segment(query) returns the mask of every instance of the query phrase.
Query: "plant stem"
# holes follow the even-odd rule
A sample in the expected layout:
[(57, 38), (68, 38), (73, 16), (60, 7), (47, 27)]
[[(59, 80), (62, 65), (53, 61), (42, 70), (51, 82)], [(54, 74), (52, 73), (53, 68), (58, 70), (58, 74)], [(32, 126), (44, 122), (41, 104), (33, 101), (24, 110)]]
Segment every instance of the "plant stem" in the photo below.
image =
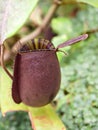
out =
[(2, 67), (11, 79), (13, 80), (13, 77), (7, 69), (4, 64), (4, 45), (2, 43), (1, 48), (1, 65)]
[(61, 4), (63, 3), (59, 0), (54, 0), (53, 4), (50, 8), (48, 12), (43, 20), (41, 25), (36, 28), (33, 32), (28, 35), (27, 35), (19, 40), (18, 42), (16, 42), (12, 49), (12, 51), (13, 55), (16, 51), (17, 54), (17, 52), (20, 48), (19, 49), (20, 45), (19, 47), (19, 41), (20, 41), (23, 46), (24, 44), (24, 43), (31, 39), (33, 39), (43, 32), (43, 31), (49, 24), (54, 14), (58, 8), (60, 4)]

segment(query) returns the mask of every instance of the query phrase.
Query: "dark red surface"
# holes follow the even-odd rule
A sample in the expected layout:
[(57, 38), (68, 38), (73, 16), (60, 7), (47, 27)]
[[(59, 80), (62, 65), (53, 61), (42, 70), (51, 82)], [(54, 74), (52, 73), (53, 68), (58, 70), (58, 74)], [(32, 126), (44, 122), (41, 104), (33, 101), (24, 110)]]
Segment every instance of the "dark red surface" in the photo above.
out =
[(14, 70), (13, 82), (12, 87), (12, 96), (13, 98), (16, 103), (20, 103), (21, 101), (19, 92), (18, 83), (19, 79), (18, 81), (19, 77), (18, 78), (19, 75), (18, 74), (20, 61), (20, 56), (21, 55), (17, 54), (15, 59)]
[(44, 50), (45, 51), (37, 51), (25, 53), (18, 54), (15, 61), (14, 80), (13, 79), (12, 94), (13, 98), (16, 103), (20, 103), (20, 98), (22, 102), (30, 106), (37, 107), (43, 106), (51, 102), (56, 95), (60, 87), (60, 83), (61, 77), (59, 63), (56, 54), (56, 52), (52, 50), (51, 51), (47, 50), (48, 51)]

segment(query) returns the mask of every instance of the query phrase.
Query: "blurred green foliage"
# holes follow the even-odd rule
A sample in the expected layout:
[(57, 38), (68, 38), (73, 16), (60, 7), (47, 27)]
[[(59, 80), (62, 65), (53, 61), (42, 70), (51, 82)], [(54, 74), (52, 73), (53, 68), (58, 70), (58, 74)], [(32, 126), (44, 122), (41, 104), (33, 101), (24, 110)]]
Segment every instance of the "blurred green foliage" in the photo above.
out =
[[(73, 130), (73, 128), (76, 130), (97, 130), (98, 128), (98, 66), (98, 37), (95, 35), (91, 36), (90, 36), (89, 40), (78, 45), (78, 47), (74, 47), (70, 49), (70, 55), (65, 58), (64, 56), (63, 60), (63, 64), (61, 68), (62, 74), (62, 82), (61, 89), (58, 95), (57, 100), (57, 110), (63, 121), (69, 130)], [(68, 93), (66, 96), (66, 92)]]
[[(69, 53), (69, 55), (65, 57), (64, 54), (58, 53), (58, 55), (60, 62), (62, 75), (61, 88), (54, 102), (56, 103), (56, 109), (60, 117), (64, 123), (67, 128), (67, 130), (98, 130), (98, 34), (97, 32), (95, 33), (90, 33), (88, 39), (71, 47), (67, 47), (66, 49), (62, 49)], [(72, 16), (70, 15), (72, 10), (70, 8), (70, 10), (67, 15), (67, 17), (63, 14), (67, 11), (66, 10), (63, 6), (63, 12), (62, 14), (61, 8), (59, 11), (56, 17), (52, 20), (51, 25), (52, 28), (57, 35), (52, 40), (56, 47), (58, 43), (59, 43), (69, 39), (70, 38), (80, 35), (82, 33), (89, 32), (89, 31), (98, 29), (98, 9), (91, 6), (85, 5), (87, 6), (81, 5), (76, 5), (74, 8), (78, 8), (78, 11)], [(17, 112), (19, 113), (12, 113), (3, 118), (2, 118), (0, 114), (0, 130), (14, 130), (18, 129), (19, 130), (32, 130), (28, 121), (27, 115), (22, 112)], [(72, 9), (73, 9), (73, 5), (68, 5), (72, 7)]]
[[(66, 126), (68, 130), (74, 130), (72, 129), (79, 130), (97, 130), (98, 128), (98, 66), (98, 33), (92, 33), (88, 35), (90, 36), (87, 40), (70, 47), (68, 51), (69, 55), (66, 57), (62, 55), (60, 58), (62, 77), (62, 82), (61, 89), (57, 97), (56, 96), (57, 104), (57, 110), (59, 115), (62, 119)], [(58, 35), (58, 36), (54, 37), (54, 42), (58, 44), (58, 38), (59, 36), (59, 41), (62, 34), (64, 37), (64, 35), (68, 38), (78, 34), (78, 35), (84, 32), (97, 29), (98, 27), (98, 19), (97, 15), (98, 9), (94, 8), (90, 6), (86, 6), (85, 10), (80, 10), (74, 18), (69, 18), (61, 17), (55, 18), (52, 22), (52, 26), (54, 30)], [(61, 24), (60, 26), (58, 25)]]
[(16, 112), (13, 112), (7, 113), (6, 117), (2, 117), (1, 112), (0, 115), (0, 130), (32, 130), (28, 115), (26, 112), (21, 112), (23, 111), (19, 112), (20, 111)]

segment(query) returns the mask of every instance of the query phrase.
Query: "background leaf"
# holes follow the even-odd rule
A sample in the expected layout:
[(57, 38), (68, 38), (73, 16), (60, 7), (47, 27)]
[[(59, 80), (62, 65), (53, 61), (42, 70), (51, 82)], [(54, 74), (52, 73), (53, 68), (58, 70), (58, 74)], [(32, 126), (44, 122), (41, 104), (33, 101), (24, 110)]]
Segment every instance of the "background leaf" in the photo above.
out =
[(78, 2), (82, 2), (93, 5), (93, 6), (98, 7), (98, 0), (77, 0)]
[(37, 108), (29, 108), (29, 112), (31, 113), (29, 113), (31, 121), (33, 128), (36, 127), (36, 129), (34, 130), (66, 130), (64, 125), (62, 123), (60, 119), (59, 119), (51, 106), (52, 105), (47, 105), (47, 106), (39, 108), (35, 109)]
[(65, 4), (70, 3), (74, 3), (81, 2), (92, 5), (93, 6), (98, 7), (98, 1), (96, 0), (63, 0), (63, 1)]
[(0, 0), (0, 44), (2, 44), (5, 39), (15, 34), (18, 29), (19, 31), (19, 29), (25, 22), (31, 13), (38, 1), (39, 0), (20, 0), (22, 1), (18, 0)]

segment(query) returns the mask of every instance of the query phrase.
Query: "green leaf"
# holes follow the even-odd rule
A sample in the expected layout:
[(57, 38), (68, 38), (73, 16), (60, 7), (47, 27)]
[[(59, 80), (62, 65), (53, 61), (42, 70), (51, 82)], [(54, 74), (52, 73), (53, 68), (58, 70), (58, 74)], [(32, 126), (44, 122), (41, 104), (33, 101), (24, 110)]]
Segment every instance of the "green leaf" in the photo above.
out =
[(25, 22), (31, 13), (38, 1), (39, 0), (20, 0), (22, 1), (18, 0), (0, 0), (0, 44), (3, 44), (3, 41), (7, 38), (15, 34)]
[[(65, 30), (67, 34), (70, 34), (72, 31), (72, 23), (70, 19), (68, 18), (63, 17), (60, 17), (52, 19), (51, 25), (54, 31), (59, 34), (62, 35), (60, 34), (65, 34)], [(58, 27), (58, 28), (57, 29), (57, 27)]]
[(89, 4), (93, 6), (98, 7), (98, 0), (76, 0), (79, 2), (83, 2)]
[(1, 110), (4, 116), (6, 112), (13, 111), (20, 111), (18, 110), (27, 111), (29, 114), (30, 118), (32, 125), (32, 126), (34, 129), (35, 130), (45, 130), (43, 129), (48, 130), (65, 130), (65, 127), (59, 118), (56, 114), (54, 110), (50, 104), (46, 106), (38, 108), (36, 108), (30, 107), (24, 104), (23, 103), (19, 104), (14, 103), (14, 102), (11, 95), (11, 88), (12, 82), (11, 80), (1, 68), (0, 69), (0, 75), (2, 75), (1, 79), (0, 94), (0, 100)]
[(35, 130), (66, 130), (65, 127), (60, 120), (56, 114), (51, 106), (52, 105), (47, 105), (47, 106), (39, 108), (35, 109), (37, 108), (29, 108), (29, 110), (30, 114), (29, 114), (33, 128), (36, 126), (37, 127), (33, 130), (37, 129)]
[(0, 102), (1, 110), (3, 114), (3, 116), (6, 112), (11, 111), (21, 110), (26, 111), (28, 110), (26, 105), (22, 104), (22, 103), (18, 105), (15, 103), (14, 102), (11, 95), (11, 91), (12, 81), (1, 67), (0, 70), (1, 79), (0, 94)]
[(65, 4), (66, 4), (70, 3), (68, 4), (73, 3), (81, 2), (92, 5), (93, 6), (98, 7), (98, 1), (96, 0), (63, 0), (64, 5)]
[(54, 31), (55, 32), (59, 35), (58, 39), (59, 39), (59, 41), (57, 40), (53, 40), (57, 42), (57, 41), (60, 42), (58, 43), (63, 42), (62, 38), (59, 37), (63, 37), (66, 36), (67, 38), (67, 40), (73, 37), (77, 37), (79, 35), (85, 33), (83, 32), (88, 32), (92, 30), (96, 30), (98, 27), (98, 21), (97, 16), (98, 8), (96, 8), (92, 6), (88, 5), (89, 6), (85, 6), (87, 7), (83, 9), (78, 11), (76, 16), (72, 18), (68, 17), (66, 18), (65, 16), (61, 17), (59, 17), (53, 18), (51, 24), (52, 28)]

